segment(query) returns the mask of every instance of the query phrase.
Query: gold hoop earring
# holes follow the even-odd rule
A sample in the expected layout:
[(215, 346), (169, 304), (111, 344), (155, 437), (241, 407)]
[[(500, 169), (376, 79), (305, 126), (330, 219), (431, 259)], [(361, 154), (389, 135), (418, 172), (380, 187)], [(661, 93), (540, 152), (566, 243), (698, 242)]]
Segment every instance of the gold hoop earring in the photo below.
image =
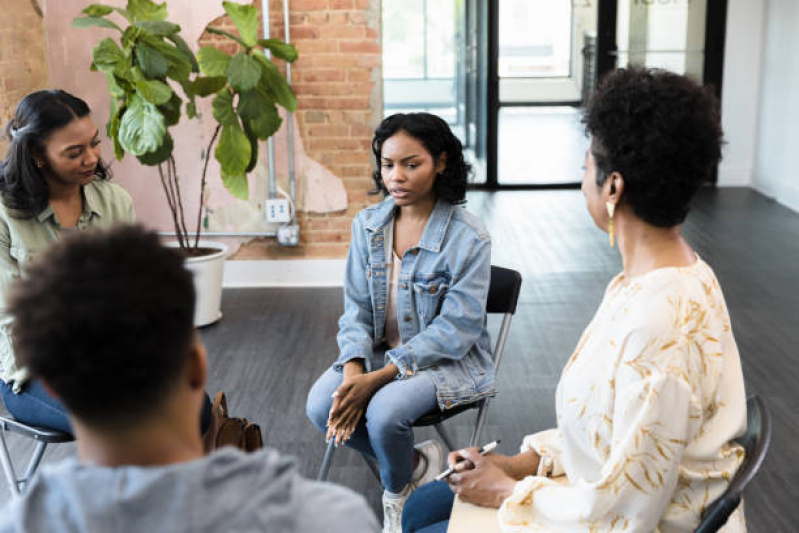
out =
[(606, 205), (609, 219), (608, 222), (608, 226), (609, 240), (611, 248), (613, 248), (615, 244), (614, 225), (615, 204), (611, 202), (607, 202)]

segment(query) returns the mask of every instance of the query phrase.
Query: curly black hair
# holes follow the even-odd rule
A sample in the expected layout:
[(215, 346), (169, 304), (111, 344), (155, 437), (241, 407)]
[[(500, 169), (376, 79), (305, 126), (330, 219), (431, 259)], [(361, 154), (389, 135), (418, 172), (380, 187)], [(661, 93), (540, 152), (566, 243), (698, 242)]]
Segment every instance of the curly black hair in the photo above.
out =
[(185, 366), (195, 335), (193, 324), (195, 297), (192, 277), (178, 252), (160, 244), (157, 234), (129, 224), (104, 231), (87, 231), (68, 236), (53, 245), (26, 270), (26, 274), (12, 290), (8, 310), (13, 319), (12, 336), (18, 361), (51, 387), (71, 412), (84, 422), (103, 427), (135, 422), (159, 407)]
[(381, 156), (383, 143), (398, 132), (404, 132), (421, 142), (436, 162), (441, 155), (447, 153), (446, 168), (437, 176), (433, 187), (437, 198), (453, 204), (464, 204), (468, 180), (472, 166), (464, 160), (462, 143), (452, 132), (447, 123), (439, 117), (430, 113), (418, 112), (404, 114), (400, 113), (392, 115), (384, 119), (375, 131), (372, 147), (377, 167), (372, 176), (376, 187), (372, 194), (381, 193), (385, 196), (389, 193), (383, 182), (381, 172)]
[[(49, 190), (41, 169), (37, 167), (34, 161), (34, 154), (41, 154), (45, 152), (45, 142), (57, 130), (66, 126), (72, 121), (90, 115), (90, 109), (86, 102), (63, 90), (54, 89), (37, 91), (29, 94), (20, 101), (11, 120), (6, 126), (5, 131), (6, 137), (10, 143), (6, 157), (0, 164), (0, 198), (7, 207), (16, 211), (15, 216), (22, 218), (31, 218), (37, 215), (49, 205)], [(95, 176), (98, 179), (110, 179), (111, 175), (110, 171), (103, 161), (98, 160)]]
[(722, 133), (719, 101), (708, 88), (703, 87), (685, 76), (658, 69), (632, 67), (613, 71), (605, 77), (587, 106), (583, 119), (587, 134), (593, 137), (592, 151), (597, 167), (597, 182), (600, 187), (611, 172), (618, 172), (623, 176), (625, 186), (622, 201), (628, 203), (636, 215), (647, 223), (660, 227), (672, 227), (683, 222), (689, 210), (691, 199), (702, 184), (708, 182), (721, 157)]

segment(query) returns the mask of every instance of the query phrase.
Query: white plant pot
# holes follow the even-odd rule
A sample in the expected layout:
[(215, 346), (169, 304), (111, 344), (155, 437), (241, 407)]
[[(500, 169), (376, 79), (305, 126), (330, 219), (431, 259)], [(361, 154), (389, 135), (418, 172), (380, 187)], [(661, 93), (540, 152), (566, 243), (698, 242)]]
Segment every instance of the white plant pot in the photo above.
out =
[[(196, 303), (194, 325), (199, 328), (213, 323), (221, 319), (221, 299), (224, 265), (227, 254), (227, 247), (224, 243), (200, 240), (199, 248), (213, 248), (219, 251), (210, 255), (186, 258), (186, 267), (193, 275), (196, 297)], [(174, 247), (180, 246), (175, 242), (170, 242), (167, 246)]]

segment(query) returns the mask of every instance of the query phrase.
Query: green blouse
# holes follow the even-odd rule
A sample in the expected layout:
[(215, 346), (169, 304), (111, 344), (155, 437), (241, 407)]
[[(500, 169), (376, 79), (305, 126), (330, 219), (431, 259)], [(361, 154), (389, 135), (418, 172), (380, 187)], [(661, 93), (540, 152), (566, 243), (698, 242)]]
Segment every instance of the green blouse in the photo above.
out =
[[(15, 216), (14, 210), (9, 209), (0, 200), (0, 378), (7, 383), (13, 382), (14, 391), (18, 391), (29, 378), (26, 369), (17, 366), (12, 347), (9, 330), (12, 319), (6, 314), (5, 301), (9, 288), (24, 270), (25, 266), (52, 243), (59, 239), (62, 229), (50, 205), (34, 217), (26, 218)], [(82, 188), (84, 199), (84, 207), (76, 226), (77, 231), (92, 228), (104, 229), (118, 223), (135, 222), (135, 215), (131, 197), (122, 187), (107, 181), (95, 180)]]

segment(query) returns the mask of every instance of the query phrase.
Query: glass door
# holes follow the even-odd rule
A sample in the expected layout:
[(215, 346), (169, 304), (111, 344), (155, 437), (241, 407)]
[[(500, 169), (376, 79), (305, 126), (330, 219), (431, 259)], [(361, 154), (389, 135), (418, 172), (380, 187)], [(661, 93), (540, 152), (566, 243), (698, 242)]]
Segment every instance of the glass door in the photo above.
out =
[(587, 145), (580, 119), (580, 107), (587, 88), (594, 81), (597, 0), (499, 0), (496, 27), (497, 56), (496, 77), (498, 96), (497, 108), (496, 181), (493, 186), (499, 188), (539, 188), (578, 187), (581, 178), (580, 167)]
[(486, 58), (487, 26), (485, 16), (485, 2), (480, 0), (382, 0), (382, 28), (384, 116), (400, 112), (423, 111), (438, 115), (445, 120), (464, 145), (467, 156), (475, 167), (474, 183), (485, 183), (486, 80), (484, 63)]

